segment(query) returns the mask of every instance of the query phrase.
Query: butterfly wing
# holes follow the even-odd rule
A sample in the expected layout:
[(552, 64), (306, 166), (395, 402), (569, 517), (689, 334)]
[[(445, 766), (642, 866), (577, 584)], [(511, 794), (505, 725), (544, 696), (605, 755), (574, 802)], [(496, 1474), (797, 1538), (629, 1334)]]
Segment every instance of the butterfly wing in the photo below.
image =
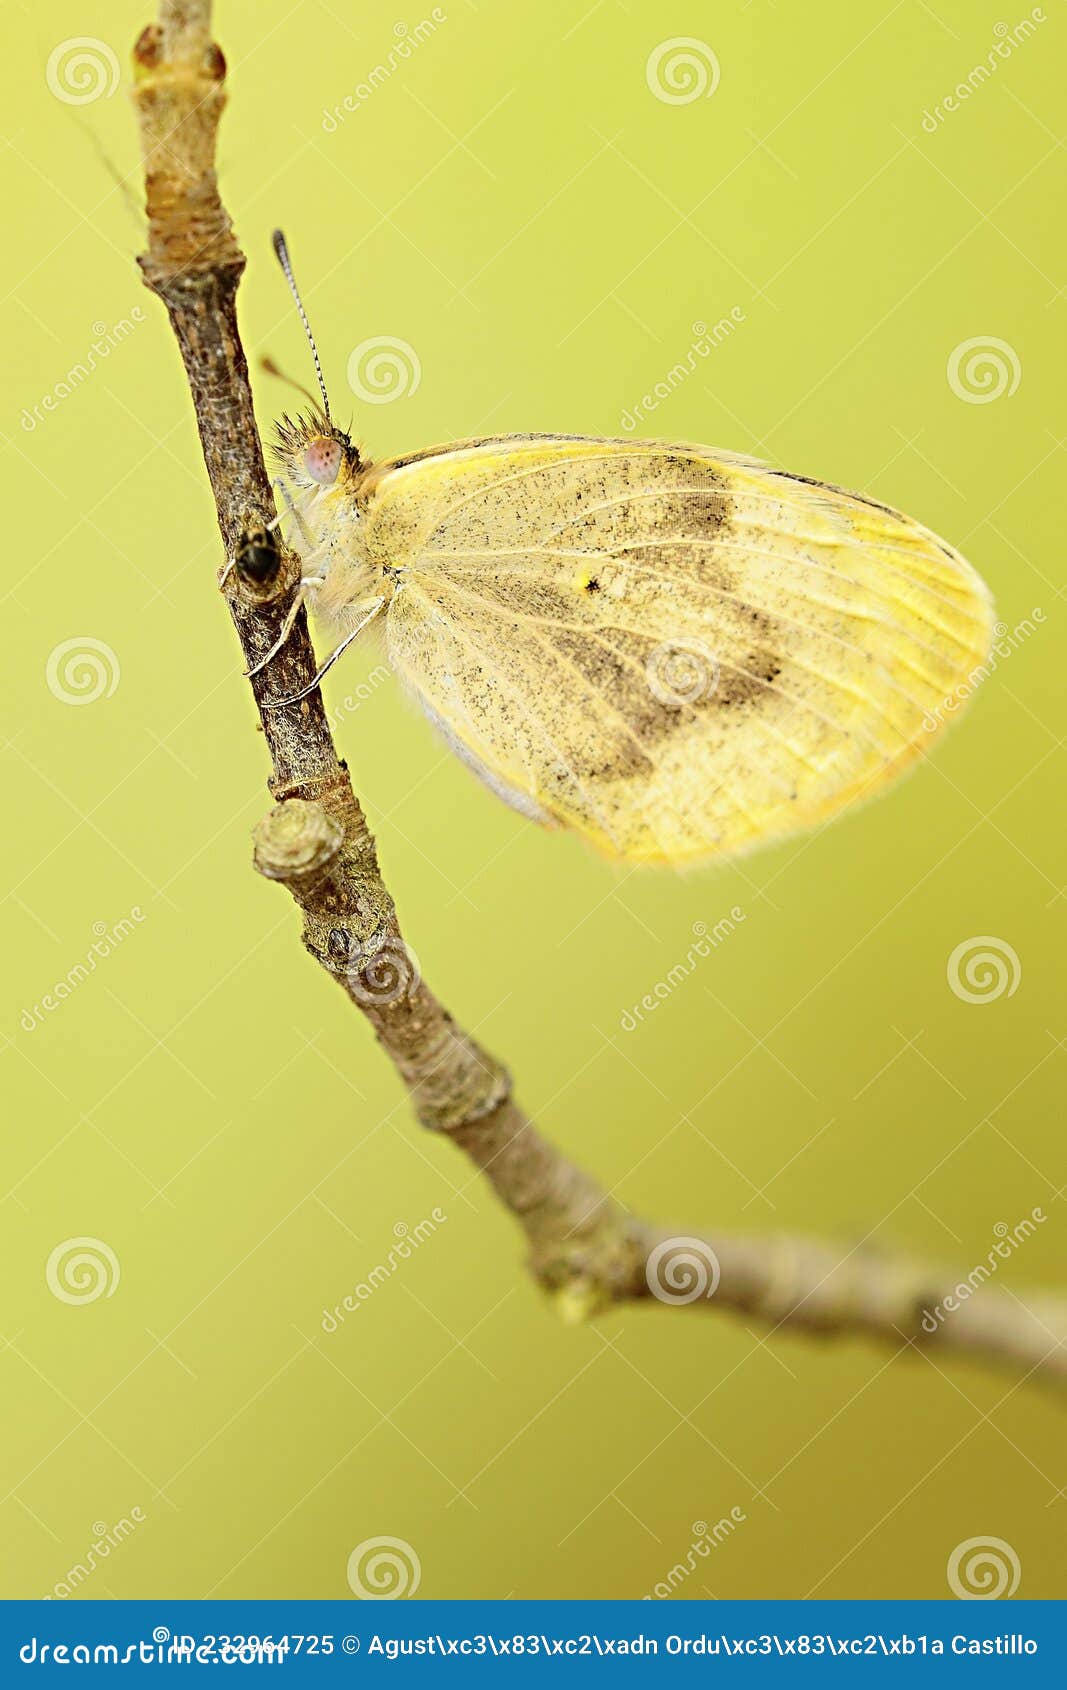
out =
[(859, 796), (874, 792), (926, 747), (945, 715), (944, 703), (982, 662), (990, 640), (991, 604), (981, 580), (958, 554), (919, 524), (867, 498), (699, 446), (522, 436), (475, 442), (378, 467), (364, 501), (367, 551), (398, 571), (387, 617), (389, 656), (406, 683), (459, 752), (519, 808), (572, 827), (620, 857), (674, 862), (747, 848), (760, 840), (817, 822)]

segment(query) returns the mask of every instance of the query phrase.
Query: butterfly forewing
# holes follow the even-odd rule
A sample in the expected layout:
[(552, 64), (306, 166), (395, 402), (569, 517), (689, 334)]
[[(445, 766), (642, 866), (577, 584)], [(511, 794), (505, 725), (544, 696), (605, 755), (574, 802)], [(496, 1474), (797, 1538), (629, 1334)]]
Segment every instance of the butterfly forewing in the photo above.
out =
[(989, 643), (991, 611), (983, 584), (962, 558), (920, 525), (872, 501), (698, 446), (511, 436), (447, 449), (374, 470), (362, 501), (366, 552), (399, 572), (386, 616), (390, 657), (418, 700), (493, 784), (625, 858), (676, 861), (744, 848), (763, 838), (810, 824), (878, 786), (928, 743), (947, 696), (981, 663)]

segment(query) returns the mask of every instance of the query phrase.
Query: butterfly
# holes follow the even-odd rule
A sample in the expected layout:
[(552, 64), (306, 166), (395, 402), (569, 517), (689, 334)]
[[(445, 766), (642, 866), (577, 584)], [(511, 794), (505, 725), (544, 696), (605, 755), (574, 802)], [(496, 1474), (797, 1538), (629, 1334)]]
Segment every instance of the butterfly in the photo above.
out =
[(274, 243), (311, 343), (323, 404), (279, 423), (276, 450), (282, 490), (301, 537), (304, 579), (276, 651), (305, 599), (342, 637), (313, 684), (370, 623), (382, 625), (390, 664), (449, 745), (499, 796), (528, 818), (570, 828), (618, 858), (675, 864), (735, 853), (821, 821), (882, 788), (917, 758), (973, 688), (991, 642), (993, 608), (984, 582), (958, 552), (918, 522), (869, 497), (704, 445), (546, 434), (488, 436), (374, 463), (333, 423), (317, 353), (280, 231)]

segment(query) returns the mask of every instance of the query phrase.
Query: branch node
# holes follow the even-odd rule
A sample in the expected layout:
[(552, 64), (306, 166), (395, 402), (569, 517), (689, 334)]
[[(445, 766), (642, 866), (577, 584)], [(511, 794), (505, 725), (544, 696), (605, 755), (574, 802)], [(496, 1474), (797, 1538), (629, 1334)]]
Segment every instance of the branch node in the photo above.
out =
[(225, 60), (211, 39), (206, 6), (198, 4), (164, 6), (160, 24), (147, 26), (134, 49), (134, 100), (139, 116), (145, 169), (149, 251), (140, 261), (147, 284), (162, 295), (167, 283), (243, 263), (218, 192), (214, 167), (216, 133), (224, 102)]
[(135, 71), (135, 75), (140, 76), (157, 68), (161, 60), (163, 52), (163, 34), (159, 24), (151, 23), (144, 28), (135, 45), (133, 54)]
[(576, 1326), (584, 1324), (605, 1310), (610, 1304), (611, 1299), (607, 1297), (603, 1288), (593, 1279), (578, 1275), (549, 1292), (558, 1316), (565, 1325)]
[(305, 887), (319, 877), (339, 854), (345, 836), (341, 824), (316, 803), (299, 799), (290, 799), (278, 804), (260, 822), (253, 832), (255, 868), (267, 878)]
[(242, 596), (252, 604), (261, 605), (271, 602), (288, 584), (283, 574), (284, 553), (276, 532), (260, 524), (253, 524), (242, 534), (234, 552), (234, 564)]

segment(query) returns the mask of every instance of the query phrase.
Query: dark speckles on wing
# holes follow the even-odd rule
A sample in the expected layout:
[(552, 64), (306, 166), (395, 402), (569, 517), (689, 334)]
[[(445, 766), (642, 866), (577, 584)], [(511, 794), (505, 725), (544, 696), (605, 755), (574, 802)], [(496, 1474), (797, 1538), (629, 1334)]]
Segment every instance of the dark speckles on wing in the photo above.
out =
[(592, 441), (587, 455), (557, 455), (523, 464), (518, 460), (506, 475), (498, 472), (473, 496), (444, 511), (427, 543), (430, 548), (511, 546), (537, 532), (545, 544), (573, 548), (605, 549), (614, 538), (649, 539), (681, 533), (712, 537), (725, 517), (728, 497), (724, 478), (699, 457), (637, 449), (625, 452), (607, 442), (600, 454)]
[(766, 650), (754, 650), (746, 653), (744, 659), (736, 668), (721, 669), (715, 699), (723, 709), (730, 709), (741, 707), (760, 698), (781, 674), (782, 666), (778, 659)]
[[(616, 771), (620, 775), (647, 771), (651, 766), (650, 755), (657, 741), (678, 732), (679, 708), (658, 698), (649, 680), (658, 643), (654, 638), (616, 627), (595, 633), (556, 631), (552, 644), (564, 662), (580, 676), (583, 687), (591, 696), (609, 700), (610, 716), (608, 727)], [(711, 708), (712, 699), (697, 700), (691, 709)]]
[(770, 833), (821, 820), (852, 796), (872, 791), (927, 743), (926, 716), (984, 651), (989, 606), (967, 565), (923, 528), (872, 501), (701, 448), (633, 442), (515, 439), (457, 451), (452, 465), (381, 472), (380, 544), (403, 578), (389, 608), (390, 654), (413, 688), (486, 766), (548, 810), (628, 857), (676, 859), (743, 848)]
[[(732, 551), (715, 543), (730, 537), (731, 498), (726, 477), (699, 459), (678, 450), (652, 457), (636, 452), (598, 460), (557, 459), (485, 492), (442, 520), (427, 551), (437, 580), (425, 589), (448, 617), (478, 601), (496, 626), (514, 639), (535, 639), (542, 685), (576, 687), (597, 716), (599, 732), (590, 736), (585, 722), (563, 730), (568, 764), (579, 778), (622, 778), (651, 772), (659, 745), (716, 717), (728, 733), (740, 714), (771, 687), (781, 672), (772, 619), (739, 595)], [(693, 631), (695, 589), (704, 608), (701, 648), (716, 683), (692, 696), (665, 699), (655, 676)], [(517, 670), (513, 680), (528, 683), (529, 675)]]

